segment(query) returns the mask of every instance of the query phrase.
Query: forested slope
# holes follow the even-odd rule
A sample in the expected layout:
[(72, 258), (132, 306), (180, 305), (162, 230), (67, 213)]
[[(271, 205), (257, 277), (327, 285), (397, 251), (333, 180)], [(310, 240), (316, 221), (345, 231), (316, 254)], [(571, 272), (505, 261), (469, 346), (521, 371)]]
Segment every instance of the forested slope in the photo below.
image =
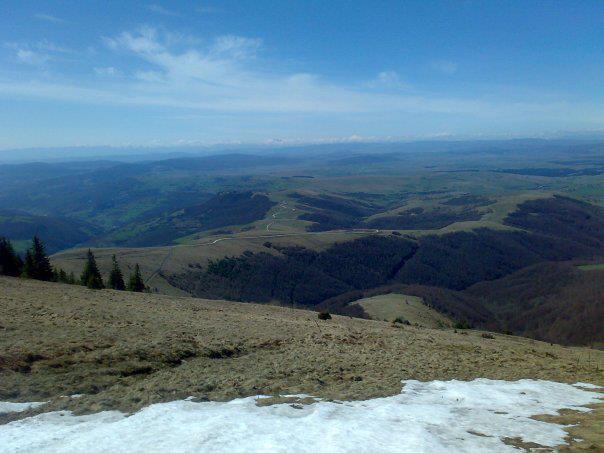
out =
[[(251, 253), (212, 262), (207, 269), (193, 270), (171, 278), (171, 283), (197, 296), (260, 302), (276, 301), (285, 305), (307, 305), (363, 317), (361, 308), (349, 306), (353, 300), (371, 295), (371, 288), (392, 292), (392, 286), (405, 293), (420, 296), (436, 309), (461, 321), (494, 329), (507, 330), (554, 341), (575, 342), (600, 341), (601, 332), (595, 332), (595, 323), (604, 322), (598, 290), (592, 290), (590, 298), (585, 296), (591, 283), (596, 285), (597, 275), (576, 273), (571, 266), (561, 267), (556, 263), (577, 259), (591, 259), (604, 255), (604, 215), (602, 209), (564, 196), (522, 203), (518, 210), (507, 218), (505, 222), (523, 230), (507, 231), (485, 229), (421, 237), (415, 240), (394, 236), (373, 236), (335, 245), (319, 253), (299, 247), (279, 249), (277, 254)], [(537, 320), (529, 324), (525, 318), (529, 314)], [(583, 333), (571, 333), (584, 327)], [(509, 288), (509, 293), (502, 292), (502, 288)], [(512, 280), (522, 284), (511, 285)], [(573, 297), (582, 298), (576, 303)]]

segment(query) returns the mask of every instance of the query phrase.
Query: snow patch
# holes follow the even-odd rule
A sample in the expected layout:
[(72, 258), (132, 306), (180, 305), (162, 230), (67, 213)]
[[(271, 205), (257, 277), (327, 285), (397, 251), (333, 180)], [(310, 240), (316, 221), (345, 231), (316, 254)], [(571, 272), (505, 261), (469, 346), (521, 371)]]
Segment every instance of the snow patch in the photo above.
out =
[(27, 410), (31, 408), (35, 408), (40, 406), (46, 404), (46, 402), (28, 402), (24, 403), (4, 402), (0, 402), (0, 414), (4, 414), (14, 412), (21, 412)]
[(566, 433), (561, 425), (534, 420), (529, 417), (539, 414), (555, 414), (562, 408), (586, 411), (585, 405), (601, 401), (601, 395), (570, 385), (546, 381), (522, 380), (513, 382), (478, 379), (472, 381), (403, 381), (404, 387), (400, 395), (363, 401), (328, 402), (320, 401), (310, 405), (277, 404), (263, 407), (256, 405), (256, 397), (238, 399), (228, 402), (206, 402), (180, 401), (151, 405), (129, 417), (115, 410), (77, 417), (68, 412), (46, 413), (0, 426), (0, 442), (3, 451), (13, 452), (34, 450), (107, 452), (192, 451), (338, 451), (408, 451), (433, 453), (456, 451), (518, 451), (501, 440), (507, 437), (519, 437), (526, 441), (552, 447), (563, 444)]
[(589, 383), (578, 382), (572, 385), (575, 385), (573, 386), (589, 389), (599, 389), (603, 388), (603, 387)]

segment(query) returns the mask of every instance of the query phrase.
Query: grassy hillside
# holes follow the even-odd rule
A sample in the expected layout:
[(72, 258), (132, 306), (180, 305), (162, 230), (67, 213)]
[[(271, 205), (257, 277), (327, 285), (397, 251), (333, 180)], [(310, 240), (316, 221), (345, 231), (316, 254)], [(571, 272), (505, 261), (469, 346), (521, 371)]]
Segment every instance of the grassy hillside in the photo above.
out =
[[(112, 409), (135, 410), (151, 403), (192, 397), (216, 400), (259, 394), (280, 395), (304, 393), (320, 397), (340, 399), (362, 399), (399, 393), (401, 379), (472, 379), (478, 377), (501, 379), (537, 378), (573, 383), (577, 381), (604, 384), (604, 352), (553, 345), (523, 338), (494, 334), (493, 338), (478, 331), (435, 330), (410, 326), (393, 326), (389, 323), (336, 316), (328, 321), (318, 321), (316, 313), (271, 306), (111, 291), (95, 291), (76, 286), (0, 277), (0, 400), (51, 401), (42, 410), (71, 409), (79, 412)], [(74, 394), (83, 394), (81, 398), (64, 398)]]
[(360, 305), (370, 319), (388, 321), (401, 320), (407, 321), (412, 324), (430, 328), (451, 327), (454, 322), (436, 310), (426, 305), (421, 297), (393, 293), (359, 299), (350, 305)]

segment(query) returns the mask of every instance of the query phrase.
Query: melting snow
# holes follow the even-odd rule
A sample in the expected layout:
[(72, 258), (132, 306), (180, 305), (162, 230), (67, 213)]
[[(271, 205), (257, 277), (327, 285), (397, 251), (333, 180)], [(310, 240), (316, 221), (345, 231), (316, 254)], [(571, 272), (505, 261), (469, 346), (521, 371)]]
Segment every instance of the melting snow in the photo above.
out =
[(21, 412), (27, 410), (31, 408), (35, 408), (40, 406), (46, 404), (46, 402), (34, 402), (22, 403), (4, 402), (0, 402), (0, 414), (15, 412)]
[(293, 407), (288, 404), (258, 407), (253, 397), (224, 402), (208, 402), (178, 401), (152, 405), (129, 417), (115, 410), (77, 417), (68, 412), (46, 413), (0, 426), (0, 443), (3, 451), (49, 450), (66, 452), (95, 451), (287, 451), (364, 451), (368, 452), (383, 451), (445, 452), (456, 451), (518, 451), (502, 442), (503, 437), (516, 437), (550, 447), (562, 444), (566, 433), (561, 425), (532, 420), (530, 416), (538, 414), (554, 414), (563, 407), (587, 412), (585, 405), (600, 402), (601, 394), (584, 390), (576, 386), (546, 381), (522, 380), (513, 382), (478, 379), (472, 381), (402, 381), (405, 385), (400, 395), (363, 401), (341, 402), (320, 401), (310, 405)]

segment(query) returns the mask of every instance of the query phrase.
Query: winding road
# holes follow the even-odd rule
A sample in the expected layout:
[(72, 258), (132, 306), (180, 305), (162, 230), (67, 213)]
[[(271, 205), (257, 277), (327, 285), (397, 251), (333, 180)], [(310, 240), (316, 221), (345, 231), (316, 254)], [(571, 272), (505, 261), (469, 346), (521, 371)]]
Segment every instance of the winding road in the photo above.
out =
[[(145, 284), (147, 285), (159, 274), (166, 263), (171, 257), (175, 249), (179, 247), (204, 247), (211, 246), (223, 241), (246, 239), (265, 239), (285, 237), (319, 235), (340, 234), (359, 234), (363, 235), (380, 233), (379, 229), (356, 229), (352, 230), (335, 230), (319, 232), (306, 232), (284, 233), (277, 233), (261, 235), (249, 236), (221, 237), (207, 242), (192, 244), (183, 244), (171, 246), (168, 252), (161, 262), (157, 269), (145, 280)], [(274, 223), (274, 221), (267, 224), (267, 231), (270, 231), (268, 227)], [(294, 220), (292, 219), (281, 219), (284, 220)], [(276, 213), (272, 215), (274, 219)], [(291, 209), (295, 211), (295, 208), (288, 208)]]
[[(266, 239), (283, 237), (317, 235), (342, 234), (372, 234), (380, 233), (380, 229), (354, 229), (350, 230), (336, 230), (316, 232), (277, 233), (251, 236), (230, 236), (217, 238), (207, 242), (191, 244), (182, 244), (171, 246), (166, 255), (162, 260), (157, 269), (145, 280), (145, 284), (149, 286), (150, 282), (160, 273), (164, 266), (172, 256), (174, 251), (178, 247), (206, 247), (211, 246), (223, 241), (246, 239)], [(295, 213), (296, 209), (288, 206), (287, 201), (282, 201), (279, 205), (280, 211), (274, 212), (271, 216), (272, 220), (266, 224), (266, 231), (270, 232), (272, 227), (276, 222), (283, 221), (290, 221), (297, 220), (296, 217), (292, 218), (277, 218), (277, 216), (289, 210)]]

